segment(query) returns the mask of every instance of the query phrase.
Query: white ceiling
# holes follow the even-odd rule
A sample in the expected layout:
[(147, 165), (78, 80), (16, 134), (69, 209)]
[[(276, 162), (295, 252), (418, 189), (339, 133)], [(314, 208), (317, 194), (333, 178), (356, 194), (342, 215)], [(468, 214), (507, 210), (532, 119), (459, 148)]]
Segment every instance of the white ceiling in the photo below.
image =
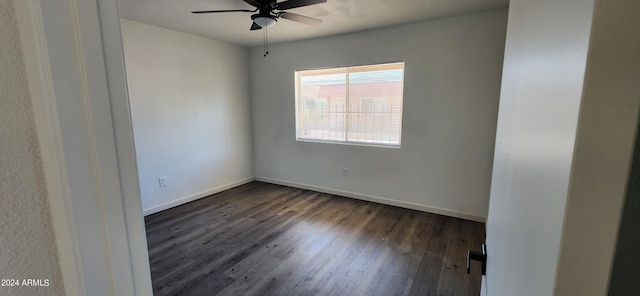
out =
[[(509, 0), (329, 0), (325, 3), (292, 9), (288, 11), (324, 20), (321, 25), (314, 27), (280, 18), (277, 24), (268, 29), (269, 42), (274, 43), (313, 38), (378, 28), (425, 20), (485, 11), (508, 7)], [(195, 10), (242, 9), (253, 9), (253, 7), (241, 0), (118, 0), (121, 16), (123, 18), (210, 38), (247, 47), (262, 45), (263, 39), (263, 31), (249, 31), (251, 24), (251, 13), (238, 12), (210, 14), (190, 14)]]

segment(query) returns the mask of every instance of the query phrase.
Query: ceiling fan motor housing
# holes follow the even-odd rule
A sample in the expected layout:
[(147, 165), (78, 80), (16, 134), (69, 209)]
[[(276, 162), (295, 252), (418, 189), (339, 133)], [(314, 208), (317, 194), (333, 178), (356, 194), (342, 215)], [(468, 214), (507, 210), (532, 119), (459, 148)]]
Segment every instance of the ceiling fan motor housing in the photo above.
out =
[(256, 9), (254, 10), (242, 9), (220, 10), (214, 10), (192, 11), (195, 14), (234, 12), (247, 12), (254, 13), (258, 10), (258, 13), (251, 16), (253, 23), (250, 29), (251, 31), (258, 30), (272, 26), (281, 18), (313, 26), (321, 25), (322, 21), (321, 20), (285, 11), (290, 9), (318, 4), (327, 2), (327, 0), (285, 0), (281, 2), (277, 2), (277, 0), (242, 0)]

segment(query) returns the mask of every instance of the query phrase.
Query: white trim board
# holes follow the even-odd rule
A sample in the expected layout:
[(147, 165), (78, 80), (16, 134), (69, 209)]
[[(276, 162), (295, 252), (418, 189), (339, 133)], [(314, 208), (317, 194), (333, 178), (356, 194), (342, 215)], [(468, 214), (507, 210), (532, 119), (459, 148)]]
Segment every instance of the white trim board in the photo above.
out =
[(206, 197), (232, 188), (252, 182), (255, 179), (252, 177), (224, 185), (184, 197), (178, 199), (170, 202), (146, 209), (143, 210), (143, 215), (146, 216), (166, 210), (175, 207)]
[(48, 198), (52, 221), (65, 294), (70, 295), (82, 295), (82, 291), (86, 289), (83, 275), (76, 228), (74, 223), (75, 217), (70, 205), (72, 204), (66, 165), (67, 161), (63, 151), (61, 132), (57, 115), (56, 96), (51, 75), (49, 53), (45, 39), (44, 27), (39, 2), (35, 0), (14, 2), (17, 19), (31, 97), (38, 140), (43, 166)]
[(424, 205), (401, 201), (375, 196), (345, 191), (324, 187), (270, 178), (262, 177), (255, 177), (255, 180), (258, 181), (297, 188), (316, 191), (329, 194), (337, 195), (350, 198), (400, 207), (410, 209), (431, 213), (453, 217), (473, 221), (485, 223), (486, 218), (472, 214), (434, 207)]
[(16, 2), (15, 12), (17, 16), (37, 132), (59, 258), (65, 295), (153, 295), (144, 228), (138, 191), (138, 184), (133, 149), (122, 149), (133, 146), (126, 92), (122, 58), (112, 58), (123, 55), (119, 32), (119, 18), (115, 0), (65, 0), (53, 1), (30, 0)]

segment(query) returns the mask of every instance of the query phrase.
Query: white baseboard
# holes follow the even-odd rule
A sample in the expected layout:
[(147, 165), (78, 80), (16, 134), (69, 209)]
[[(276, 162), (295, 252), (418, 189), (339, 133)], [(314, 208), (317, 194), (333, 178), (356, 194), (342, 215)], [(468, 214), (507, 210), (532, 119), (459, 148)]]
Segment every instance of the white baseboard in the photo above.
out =
[(168, 203), (163, 204), (146, 209), (143, 210), (143, 215), (145, 216), (149, 215), (171, 208), (205, 197), (214, 194), (254, 181), (254, 178), (249, 178), (234, 182), (224, 185), (208, 190), (188, 196), (178, 199)]
[(352, 198), (362, 200), (411, 209), (426, 212), (448, 216), (473, 221), (485, 223), (486, 219), (485, 217), (479, 216), (473, 214), (434, 207), (418, 204), (369, 195), (362, 194), (323, 187), (311, 185), (264, 177), (255, 177), (255, 181), (259, 181), (286, 186), (315, 191)]
[(254, 178), (249, 178), (234, 182), (205, 191), (178, 199), (171, 202), (160, 205), (143, 210), (144, 217), (158, 212), (184, 204), (204, 197), (230, 189), (242, 185), (249, 183), (255, 180), (275, 184), (292, 187), (310, 190), (357, 199), (421, 211), (474, 221), (485, 223), (486, 218), (472, 214), (429, 206), (396, 200), (375, 196), (345, 191), (324, 187), (264, 177), (256, 177)]

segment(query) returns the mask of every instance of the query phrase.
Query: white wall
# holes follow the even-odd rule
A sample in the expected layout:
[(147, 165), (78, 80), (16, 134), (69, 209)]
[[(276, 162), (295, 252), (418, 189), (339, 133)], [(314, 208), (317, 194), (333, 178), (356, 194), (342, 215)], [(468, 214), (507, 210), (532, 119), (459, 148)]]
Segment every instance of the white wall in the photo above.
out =
[(47, 192), (35, 127), (34, 118), (23, 56), (20, 46), (18, 27), (12, 0), (0, 0), (0, 66), (0, 140), (0, 202), (0, 279), (48, 279), (50, 287), (0, 287), (0, 295), (65, 295), (52, 224), (52, 219), (47, 198)]
[[(632, 87), (638, 81), (637, 42), (637, 25), (628, 28), (637, 8), (624, 1), (597, 1), (610, 4), (619, 15), (606, 11), (602, 23), (594, 21), (594, 1), (577, 0), (567, 1), (544, 0), (540, 1), (512, 0), (510, 4), (504, 65), (487, 232), (488, 269), (482, 295), (605, 295), (610, 263), (633, 141), (640, 90)], [(624, 40), (636, 38), (632, 43)]]
[[(122, 28), (130, 99), (143, 208), (146, 214), (154, 212), (219, 191), (252, 179), (251, 124), (248, 83), (249, 79), (248, 50), (241, 47), (128, 20), (122, 20)], [(167, 187), (159, 187), (158, 182), (159, 177), (166, 177)]]
[(562, 228), (582, 92), (590, 30), (593, 0), (545, 1), (512, 0), (510, 3), (496, 141), (489, 213), (487, 224), (487, 243), (488, 263), (483, 295), (552, 295), (562, 232)]
[[(268, 56), (264, 59), (261, 46), (251, 49), (251, 80), (254, 140), (254, 171), (257, 179), (304, 187), (482, 221), (486, 217), (487, 211), (507, 13), (505, 9), (484, 13), (460, 16), (332, 37), (273, 45)], [(405, 60), (405, 81), (402, 148), (396, 149), (299, 142), (295, 141), (294, 71), (311, 68), (357, 65), (396, 61)], [(342, 177), (342, 167), (349, 167), (349, 177)]]

